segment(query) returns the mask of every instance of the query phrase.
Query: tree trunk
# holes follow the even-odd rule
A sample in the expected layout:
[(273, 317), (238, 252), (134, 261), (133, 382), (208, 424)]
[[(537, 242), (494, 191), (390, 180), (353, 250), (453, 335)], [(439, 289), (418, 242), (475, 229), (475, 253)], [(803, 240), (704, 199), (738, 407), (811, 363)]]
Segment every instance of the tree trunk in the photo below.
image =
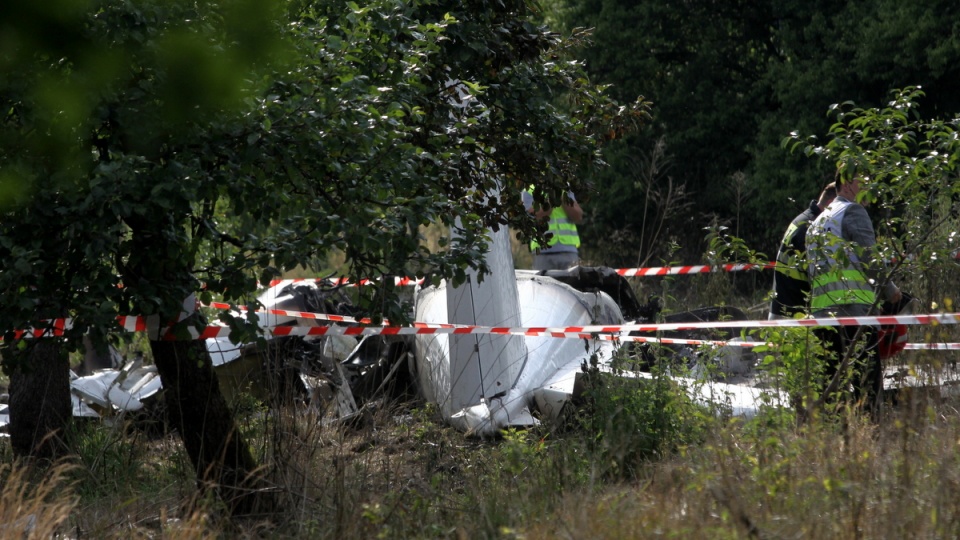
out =
[(221, 393), (206, 347), (202, 341), (151, 341), (151, 347), (163, 387), (169, 425), (179, 431), (190, 459), (197, 473), (198, 483), (201, 489), (215, 489), (234, 516), (273, 512), (275, 508), (275, 495), (236, 427), (232, 413)]
[(69, 376), (69, 360), (58, 341), (48, 338), (39, 338), (30, 344), (24, 361), (15, 367), (10, 376), (10, 422), (8, 426), (12, 448), (16, 456), (39, 458), (53, 460), (66, 454), (67, 448), (63, 437), (65, 428), (72, 415)]

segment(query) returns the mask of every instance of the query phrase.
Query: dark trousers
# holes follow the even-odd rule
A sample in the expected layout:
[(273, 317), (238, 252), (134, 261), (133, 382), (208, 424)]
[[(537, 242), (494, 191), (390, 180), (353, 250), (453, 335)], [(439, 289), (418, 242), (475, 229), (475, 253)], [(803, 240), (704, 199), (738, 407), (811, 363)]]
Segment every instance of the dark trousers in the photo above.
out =
[[(854, 402), (865, 410), (874, 414), (879, 413), (883, 387), (883, 368), (879, 353), (877, 328), (870, 326), (841, 326), (839, 327), (819, 328), (814, 331), (827, 350), (827, 356), (825, 360), (825, 377), (824, 390), (836, 373), (845, 357), (850, 356), (849, 369), (842, 374), (834, 392), (842, 399), (852, 397)], [(833, 402), (832, 398), (827, 400)]]

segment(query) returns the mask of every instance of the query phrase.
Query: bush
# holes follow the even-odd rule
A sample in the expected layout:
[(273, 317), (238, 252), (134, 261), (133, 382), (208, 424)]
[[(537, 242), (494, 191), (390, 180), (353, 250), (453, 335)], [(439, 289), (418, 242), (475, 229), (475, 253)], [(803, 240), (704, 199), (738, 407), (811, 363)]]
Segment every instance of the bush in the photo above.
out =
[(586, 439), (589, 450), (604, 477), (629, 479), (635, 477), (639, 467), (646, 462), (664, 457), (683, 447), (701, 442), (715, 418), (714, 414), (704, 406), (693, 401), (686, 390), (668, 376), (669, 369), (662, 363), (653, 367), (651, 374), (622, 372), (613, 374), (592, 370), (583, 375), (584, 389), (575, 418), (575, 423)]

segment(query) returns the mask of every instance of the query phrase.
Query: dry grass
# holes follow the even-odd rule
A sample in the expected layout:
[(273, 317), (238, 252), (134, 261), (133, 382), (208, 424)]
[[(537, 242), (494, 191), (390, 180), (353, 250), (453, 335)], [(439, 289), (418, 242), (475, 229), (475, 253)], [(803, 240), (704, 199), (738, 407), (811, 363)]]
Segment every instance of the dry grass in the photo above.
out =
[(572, 492), (550, 518), (526, 531), (525, 538), (627, 538), (667, 536), (681, 538), (954, 538), (960, 530), (960, 470), (957, 449), (960, 439), (960, 417), (953, 403), (897, 410), (880, 426), (852, 418), (844, 422), (765, 430), (732, 425), (718, 432), (709, 443), (660, 463), (651, 464), (645, 477), (629, 484), (605, 486), (595, 492)]
[(35, 537), (79, 534), (99, 538), (206, 538), (210, 537), (337, 538), (489, 538), (640, 538), (662, 536), (681, 538), (954, 538), (960, 529), (960, 418), (956, 402), (919, 396), (917, 401), (898, 404), (879, 425), (858, 418), (826, 419), (800, 427), (776, 415), (761, 421), (719, 423), (707, 441), (645, 465), (630, 477), (608, 477), (579, 432), (542, 429), (513, 433), (498, 441), (470, 440), (440, 423), (432, 408), (416, 402), (383, 405), (354, 426), (319, 425), (316, 419), (289, 409), (280, 415), (249, 415), (245, 429), (260, 435), (254, 442), (284, 498), (281, 514), (230, 523), (222, 518), (214, 501), (196, 500), (187, 471), (162, 470), (180, 467), (176, 439), (158, 441), (128, 440), (113, 444), (139, 445), (138, 469), (100, 489), (91, 489), (94, 474), (75, 470), (89, 465), (53, 468), (37, 481), (27, 469), (8, 465), (2, 469), (6, 480), (0, 501), (1, 537), (18, 536), (22, 527), (32, 526)]
[(64, 532), (64, 525), (79, 502), (68, 483), (70, 466), (58, 465), (41, 472), (22, 464), (15, 462), (0, 466), (0, 479), (2, 483), (0, 490), (0, 538), (51, 538)]

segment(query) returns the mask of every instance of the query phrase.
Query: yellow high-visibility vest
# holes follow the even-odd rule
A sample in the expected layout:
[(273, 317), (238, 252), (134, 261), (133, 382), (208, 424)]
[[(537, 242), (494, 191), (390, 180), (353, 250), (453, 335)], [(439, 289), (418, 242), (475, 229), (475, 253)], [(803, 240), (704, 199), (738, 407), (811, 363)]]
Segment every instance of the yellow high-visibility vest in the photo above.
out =
[(810, 256), (808, 271), (811, 279), (811, 310), (816, 311), (839, 305), (861, 304), (873, 306), (876, 302), (876, 292), (861, 268), (861, 261), (855, 249), (847, 242), (843, 240), (841, 228), (844, 213), (851, 205), (857, 203), (835, 200), (820, 216), (811, 223), (807, 237), (807, 251)]
[[(580, 240), (576, 225), (567, 216), (562, 207), (557, 207), (552, 209), (549, 220), (548, 229), (546, 234), (548, 238), (548, 248), (558, 244), (579, 248), (580, 244)], [(530, 242), (530, 249), (533, 251), (540, 249), (540, 245), (535, 241)]]

